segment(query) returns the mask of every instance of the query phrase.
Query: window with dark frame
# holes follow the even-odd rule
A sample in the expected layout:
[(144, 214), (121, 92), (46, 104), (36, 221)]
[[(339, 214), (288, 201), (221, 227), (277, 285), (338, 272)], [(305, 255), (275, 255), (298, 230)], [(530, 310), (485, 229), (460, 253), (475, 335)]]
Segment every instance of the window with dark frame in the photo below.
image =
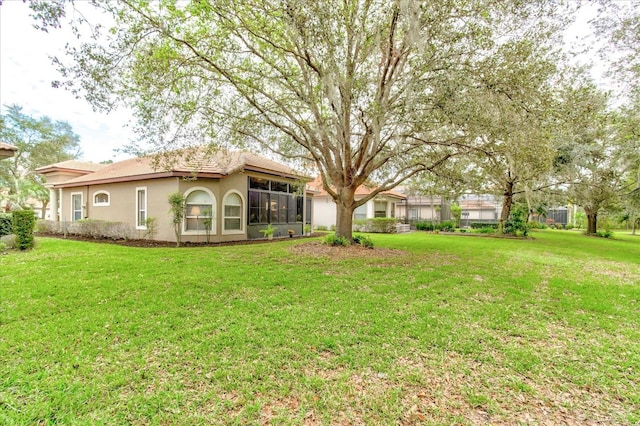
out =
[(303, 219), (303, 197), (295, 194), (295, 185), (285, 182), (274, 181), (262, 178), (249, 177), (249, 191), (248, 216), (247, 220), (249, 224), (290, 223), (301, 223)]

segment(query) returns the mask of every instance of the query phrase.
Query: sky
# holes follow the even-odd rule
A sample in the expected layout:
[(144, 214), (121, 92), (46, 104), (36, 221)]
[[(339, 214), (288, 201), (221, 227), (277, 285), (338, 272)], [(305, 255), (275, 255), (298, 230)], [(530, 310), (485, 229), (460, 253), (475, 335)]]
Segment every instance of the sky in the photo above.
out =
[[(5, 105), (17, 104), (23, 107), (23, 112), (36, 117), (47, 116), (54, 120), (67, 121), (79, 136), (82, 150), (81, 159), (96, 162), (111, 160), (115, 161), (128, 158), (127, 154), (116, 152), (133, 139), (133, 134), (127, 126), (131, 113), (126, 111), (118, 111), (108, 114), (94, 112), (89, 104), (83, 99), (78, 99), (70, 92), (64, 89), (51, 87), (51, 82), (61, 78), (51, 61), (50, 56), (64, 56), (64, 45), (74, 37), (69, 27), (63, 23), (63, 29), (52, 29), (47, 33), (33, 28), (34, 19), (29, 16), (30, 10), (22, 0), (4, 0), (0, 9), (0, 109), (5, 113)], [(592, 13), (588, 11), (570, 31), (567, 40), (574, 41), (588, 31), (585, 22)]]
[(131, 156), (115, 152), (116, 149), (121, 148), (132, 139), (132, 133), (127, 127), (130, 115), (127, 111), (117, 111), (108, 115), (94, 112), (89, 104), (84, 99), (77, 99), (69, 90), (52, 88), (51, 81), (61, 78), (49, 56), (63, 56), (65, 43), (74, 37), (67, 25), (60, 29), (52, 29), (47, 33), (33, 28), (34, 19), (29, 16), (30, 9), (20, 0), (4, 0), (0, 10), (0, 108), (6, 113), (5, 105), (17, 104), (23, 107), (23, 112), (36, 117), (47, 116), (54, 120), (69, 122), (75, 133), (80, 136), (81, 148), (81, 159), (96, 162), (111, 160), (117, 161)]

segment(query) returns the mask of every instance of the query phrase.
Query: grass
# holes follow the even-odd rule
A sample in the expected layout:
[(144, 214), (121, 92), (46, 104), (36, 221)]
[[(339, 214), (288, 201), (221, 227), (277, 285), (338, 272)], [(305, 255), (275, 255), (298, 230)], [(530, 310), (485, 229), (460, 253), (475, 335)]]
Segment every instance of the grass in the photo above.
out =
[(366, 256), (332, 258), (292, 254), (291, 248), (308, 240), (210, 248), (146, 249), (41, 238), (35, 251), (0, 256), (0, 424), (363, 424), (600, 423), (632, 424), (640, 421), (640, 237), (617, 235), (615, 239), (588, 238), (570, 231), (536, 231), (530, 241), (429, 234), (371, 235), (377, 249)]

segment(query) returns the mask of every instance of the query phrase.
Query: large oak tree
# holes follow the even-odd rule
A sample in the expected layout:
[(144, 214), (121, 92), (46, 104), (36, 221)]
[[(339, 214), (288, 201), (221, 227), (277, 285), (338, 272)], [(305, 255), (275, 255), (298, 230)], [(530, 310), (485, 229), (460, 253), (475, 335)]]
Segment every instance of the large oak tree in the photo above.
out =
[[(556, 2), (539, 1), (449, 0), (431, 1), (383, 0), (227, 0), (161, 1), (125, 0), (117, 2), (92, 2), (95, 6), (112, 14), (115, 23), (97, 42), (87, 42), (69, 52), (75, 60), (69, 64), (58, 61), (67, 81), (79, 82), (79, 89), (96, 108), (109, 109), (122, 102), (135, 111), (140, 136), (153, 148), (168, 149), (186, 143), (226, 143), (268, 150), (318, 170), (325, 189), (337, 203), (337, 234), (350, 238), (353, 210), (381, 191), (390, 189), (418, 173), (435, 169), (452, 157), (470, 151), (478, 141), (459, 114), (449, 115), (447, 105), (452, 94), (460, 95), (477, 87), (477, 79), (493, 73), (486, 60), (503, 44), (513, 40), (528, 39), (546, 44), (565, 10)], [(364, 199), (354, 200), (355, 190), (370, 179), (379, 185)]]

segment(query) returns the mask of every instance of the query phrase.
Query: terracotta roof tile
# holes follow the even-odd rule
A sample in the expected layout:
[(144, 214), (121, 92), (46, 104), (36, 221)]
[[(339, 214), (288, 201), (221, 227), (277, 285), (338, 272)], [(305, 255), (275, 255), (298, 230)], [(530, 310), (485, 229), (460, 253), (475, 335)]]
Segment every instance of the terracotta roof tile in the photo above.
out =
[(0, 149), (4, 150), (17, 151), (18, 149), (18, 148), (12, 145), (2, 142), (0, 142)]
[(171, 176), (201, 175), (223, 177), (244, 170), (251, 170), (292, 177), (305, 178), (302, 174), (287, 166), (249, 152), (241, 151), (230, 151), (222, 150), (211, 152), (201, 149), (189, 149), (156, 156), (139, 157), (117, 162), (104, 166), (92, 173), (74, 178), (59, 184), (61, 186), (70, 186), (89, 183), (137, 180)]
[[(328, 196), (328, 194), (323, 187), (321, 177), (317, 176), (313, 181), (308, 183), (308, 188), (313, 191), (317, 191), (316, 197)], [(364, 196), (369, 194), (376, 188), (365, 185), (362, 185), (356, 189), (355, 196)], [(400, 198), (406, 198), (406, 195), (393, 191), (384, 191), (379, 195), (388, 195)]]
[(76, 160), (67, 160), (61, 162), (49, 165), (44, 166), (36, 169), (37, 172), (42, 173), (50, 172), (58, 170), (74, 170), (88, 172), (95, 172), (102, 169), (106, 167), (106, 165), (89, 162), (85, 162)]

